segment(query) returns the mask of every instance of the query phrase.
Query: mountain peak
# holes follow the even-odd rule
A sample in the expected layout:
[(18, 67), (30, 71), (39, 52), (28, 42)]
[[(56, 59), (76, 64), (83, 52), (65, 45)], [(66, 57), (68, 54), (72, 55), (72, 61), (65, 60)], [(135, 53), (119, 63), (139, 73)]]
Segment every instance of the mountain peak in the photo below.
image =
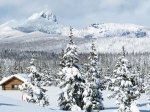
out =
[(40, 18), (45, 19), (52, 22), (56, 22), (57, 24), (57, 19), (55, 14), (54, 14), (50, 11), (41, 11), (40, 13), (36, 13), (29, 17), (28, 20), (32, 20), (39, 19)]

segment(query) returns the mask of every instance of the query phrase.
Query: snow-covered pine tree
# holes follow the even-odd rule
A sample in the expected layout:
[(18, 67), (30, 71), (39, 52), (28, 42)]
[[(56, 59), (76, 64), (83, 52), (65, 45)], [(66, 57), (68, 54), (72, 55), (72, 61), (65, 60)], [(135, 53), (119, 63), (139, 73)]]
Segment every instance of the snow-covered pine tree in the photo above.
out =
[(138, 78), (139, 73), (138, 75), (135, 71), (134, 74), (131, 70), (131, 65), (130, 65), (128, 60), (125, 57), (125, 51), (123, 46), (123, 53), (121, 57), (119, 57), (117, 64), (116, 63), (115, 69), (113, 73), (113, 75), (114, 76), (110, 77), (111, 81), (111, 87), (109, 89), (114, 93), (110, 95), (109, 94), (109, 98), (116, 98), (117, 102), (119, 105), (119, 107), (118, 112), (132, 112), (131, 109), (131, 104), (140, 97), (141, 93), (141, 88), (139, 88), (139, 84), (140, 86), (142, 82)]
[(64, 63), (59, 65), (61, 65), (61, 70), (59, 72), (60, 78), (61, 80), (59, 86), (63, 89), (62, 93), (60, 93), (59, 101), (59, 105), (62, 110), (76, 110), (74, 111), (80, 110), (82, 109), (84, 104), (83, 99), (82, 92), (83, 94), (84, 86), (84, 81), (81, 74), (78, 64), (79, 61), (78, 58), (77, 48), (73, 41), (72, 27), (71, 29), (70, 27), (70, 41), (66, 48), (64, 52), (63, 59), (62, 57), (61, 64), (62, 62)]
[(131, 76), (133, 83), (137, 85), (138, 86), (137, 90), (138, 89), (140, 93), (145, 93), (145, 83), (143, 75), (141, 72), (139, 67), (138, 67), (134, 69), (132, 73), (134, 74)]
[(104, 79), (105, 81), (105, 86), (108, 91), (109, 87), (111, 87), (111, 79), (110, 78), (112, 74), (111, 72), (113, 71), (109, 68), (109, 65), (108, 68), (106, 68)]
[(63, 55), (64, 57), (64, 51), (63, 48), (59, 56), (59, 58), (60, 62), (59, 60), (59, 66), (58, 73), (57, 80), (56, 80), (58, 84), (59, 85), (64, 77), (65, 74), (61, 74), (64, 67), (66, 66), (64, 60)]
[(25, 97), (24, 101), (25, 99), (27, 102), (31, 102), (44, 107), (44, 106), (48, 106), (49, 105), (48, 96), (47, 97), (46, 92), (47, 90), (42, 87), (43, 80), (42, 79), (42, 75), (44, 74), (39, 73), (37, 70), (35, 65), (34, 64), (34, 59), (31, 59), (30, 66), (31, 67), (28, 67), (30, 74), (28, 75), (29, 81), (25, 83), (21, 86), (21, 89), (25, 94), (24, 93)]
[(56, 82), (54, 75), (53, 76), (54, 73), (50, 70), (45, 69), (45, 70), (41, 72), (43, 73), (40, 73), (42, 77), (41, 78), (41, 86), (48, 86), (57, 85), (55, 84)]
[(150, 74), (147, 74), (145, 80), (145, 90), (148, 97), (148, 107), (150, 107)]
[(96, 51), (95, 44), (92, 42), (91, 50), (90, 55), (88, 59), (89, 59), (89, 63), (85, 65), (87, 66), (85, 71), (86, 71), (85, 76), (86, 74), (86, 83), (85, 87), (86, 86), (83, 94), (84, 98), (84, 105), (85, 103), (84, 108), (85, 108), (87, 112), (91, 112), (93, 110), (100, 110), (104, 109), (102, 101), (103, 100), (102, 96), (102, 92), (100, 91), (104, 90), (104, 86), (105, 87), (103, 83), (104, 81), (101, 73), (98, 69), (98, 63), (97, 65), (98, 59), (98, 57)]

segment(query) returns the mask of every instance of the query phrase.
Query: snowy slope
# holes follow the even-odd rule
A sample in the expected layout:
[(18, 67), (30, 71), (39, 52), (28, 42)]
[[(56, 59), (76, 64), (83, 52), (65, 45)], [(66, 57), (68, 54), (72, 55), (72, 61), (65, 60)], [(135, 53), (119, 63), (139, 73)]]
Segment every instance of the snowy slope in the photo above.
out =
[[(32, 51), (46, 51), (50, 52), (54, 51), (56, 52), (60, 52), (63, 47), (64, 49), (67, 42), (68, 44), (69, 27), (59, 24), (56, 17), (52, 12), (46, 11), (42, 11), (42, 12), (34, 14), (27, 19), (22, 22), (21, 22), (14, 20), (8, 21), (8, 22), (1, 25), (0, 26), (0, 50), (11, 49), (16, 50), (27, 51), (25, 50)], [(150, 34), (150, 29), (146, 28), (145, 27), (132, 24), (125, 24), (109, 23), (105, 23), (103, 24), (93, 24), (85, 28), (81, 29), (73, 29), (75, 44), (76, 42), (78, 46), (80, 46), (79, 52), (89, 52), (89, 44), (90, 46), (92, 40), (94, 40), (97, 46), (97, 51), (100, 52), (111, 52), (113, 53), (120, 52), (121, 47), (124, 45), (129, 52), (150, 52), (149, 46), (150, 38), (149, 40)]]
[(31, 104), (17, 100), (11, 99), (7, 97), (1, 96), (0, 97), (1, 101), (0, 102), (0, 112), (61, 112), (59, 111), (60, 110), (56, 111), (50, 109), (47, 109), (37, 106), (33, 104)]
[[(30, 103), (23, 102), (21, 99), (22, 93), (18, 91), (4, 91), (0, 90), (0, 112), (65, 112), (60, 110), (59, 111), (58, 103), (57, 98), (58, 100), (58, 94), (61, 90), (56, 87), (49, 87), (48, 89), (48, 93), (50, 102), (50, 106), (46, 107), (47, 108), (40, 107), (34, 104)], [(111, 112), (116, 111), (117, 107), (117, 105), (115, 103), (115, 99), (108, 99), (107, 96), (109, 93), (108, 91), (104, 91), (103, 93), (104, 101), (105, 110), (100, 111), (103, 112)], [(140, 112), (149, 112), (150, 110), (146, 105), (147, 105), (147, 97), (144, 93), (141, 98), (138, 101)]]
[(24, 33), (20, 31), (12, 29), (12, 28), (6, 25), (0, 25), (0, 39), (4, 37), (6, 37), (4, 39), (8, 37), (17, 36), (15, 35), (20, 36), (24, 35)]
[(49, 92), (48, 94), (50, 98), (49, 97), (50, 101), (50, 106), (46, 107), (47, 108), (40, 107), (34, 104), (30, 103), (29, 103), (22, 101), (22, 92), (18, 91), (4, 91), (0, 90), (0, 112), (62, 112), (57, 105), (58, 103), (57, 101), (59, 89), (54, 87), (50, 87), (52, 88), (49, 88)]
[[(133, 52), (137, 52), (137, 53), (141, 52), (142, 53), (146, 52), (150, 52), (150, 43), (149, 45), (150, 41), (150, 38), (146, 37), (147, 38), (125, 38), (116, 37), (112, 38), (104, 38), (94, 39), (96, 46), (98, 52), (107, 53), (120, 53), (122, 49), (121, 50), (122, 46), (125, 46), (125, 48), (129, 53)], [(82, 44), (80, 47), (80, 51), (84, 52), (88, 52), (90, 50), (89, 46), (91, 45), (91, 42), (87, 42), (86, 44)]]
[(18, 23), (20, 24), (14, 26), (13, 28), (20, 31), (27, 33), (39, 31), (40, 32), (48, 34), (61, 35), (67, 35), (67, 33), (69, 29), (69, 28), (62, 25), (58, 23), (56, 16), (56, 14), (55, 16), (52, 12), (48, 11), (43, 11), (39, 13), (36, 13), (31, 16), (26, 20), (22, 23)]
[(149, 37), (149, 30), (142, 26), (140, 26), (132, 24), (124, 24), (108, 23), (104, 23), (102, 24), (93, 24), (85, 28), (80, 31), (80, 35), (87, 38), (92, 38), (90, 37), (96, 38), (111, 37), (125, 37), (136, 38)]

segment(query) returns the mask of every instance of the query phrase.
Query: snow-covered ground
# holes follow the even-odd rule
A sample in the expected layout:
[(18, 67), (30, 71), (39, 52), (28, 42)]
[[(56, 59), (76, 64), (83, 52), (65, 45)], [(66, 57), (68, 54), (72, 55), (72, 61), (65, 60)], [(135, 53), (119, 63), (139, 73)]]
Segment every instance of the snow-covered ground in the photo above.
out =
[(31, 103), (29, 103), (22, 101), (22, 92), (20, 91), (16, 91), (10, 90), (6, 91), (0, 90), (0, 112), (60, 112), (62, 111), (58, 109), (60, 108), (57, 106), (58, 102), (57, 103), (58, 96), (59, 90), (60, 92), (59, 88), (54, 87), (50, 87), (49, 89), (48, 87), (48, 93), (50, 102), (50, 106), (49, 106), (45, 108), (39, 106)]
[[(23, 102), (22, 99), (22, 92), (18, 91), (6, 91), (0, 90), (0, 112), (61, 112), (63, 111), (59, 110), (58, 103), (57, 98), (58, 100), (58, 95), (61, 90), (59, 88), (55, 87), (49, 87), (48, 90), (48, 94), (50, 102), (50, 106), (43, 108), (31, 103)], [(109, 93), (108, 91), (104, 91), (103, 93), (104, 101), (105, 110), (101, 111), (102, 112), (114, 112), (117, 108), (116, 104), (115, 103), (115, 99), (108, 99), (107, 96)], [(150, 112), (150, 108), (147, 107), (147, 95), (143, 94), (139, 100), (138, 101), (140, 112)]]

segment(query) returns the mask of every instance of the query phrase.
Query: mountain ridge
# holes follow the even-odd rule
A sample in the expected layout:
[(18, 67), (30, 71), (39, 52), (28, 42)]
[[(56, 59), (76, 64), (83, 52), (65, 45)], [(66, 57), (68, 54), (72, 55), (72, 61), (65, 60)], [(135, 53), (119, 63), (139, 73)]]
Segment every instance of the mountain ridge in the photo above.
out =
[[(0, 25), (0, 49), (10, 49), (19, 50), (26, 51), (24, 50), (48, 51), (50, 52), (55, 50), (56, 52), (61, 50), (67, 44), (69, 32), (69, 27), (63, 25), (58, 22), (56, 15), (51, 12), (43, 12), (43, 11), (39, 13), (36, 13), (31, 16), (23, 22), (19, 22), (15, 20), (10, 21)], [(150, 47), (148, 42), (150, 41), (149, 36), (150, 38), (150, 29), (146, 27), (133, 24), (129, 24), (107, 23), (103, 23), (99, 24), (95, 23), (97, 24), (92, 24), (80, 30), (78, 29), (73, 29), (74, 39), (79, 47), (80, 45), (81, 47), (81, 51), (79, 52), (88, 52), (91, 41), (92, 40), (94, 40), (97, 45), (98, 43), (98, 52), (115, 52), (120, 51), (121, 47), (124, 46), (128, 46), (125, 48), (131, 52), (133, 51), (138, 52), (150, 52), (149, 47)], [(116, 45), (116, 43), (118, 44), (120, 45)], [(141, 48), (137, 47), (140, 46)]]

